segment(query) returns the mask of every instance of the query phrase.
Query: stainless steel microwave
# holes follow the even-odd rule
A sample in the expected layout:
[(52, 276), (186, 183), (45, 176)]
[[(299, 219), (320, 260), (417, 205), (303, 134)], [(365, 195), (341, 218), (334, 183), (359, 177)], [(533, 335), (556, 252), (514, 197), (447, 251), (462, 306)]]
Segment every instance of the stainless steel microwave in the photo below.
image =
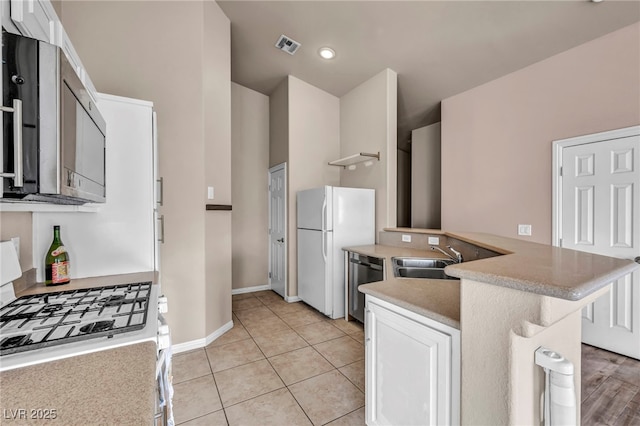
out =
[(57, 46), (2, 31), (2, 133), (0, 201), (36, 201), (60, 204), (79, 204), (105, 201), (105, 145), (106, 123), (63, 51)]

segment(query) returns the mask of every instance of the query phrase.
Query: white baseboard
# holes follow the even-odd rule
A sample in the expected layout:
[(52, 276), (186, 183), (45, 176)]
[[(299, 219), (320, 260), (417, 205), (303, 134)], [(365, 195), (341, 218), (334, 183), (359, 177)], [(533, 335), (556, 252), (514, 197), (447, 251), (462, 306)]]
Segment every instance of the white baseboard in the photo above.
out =
[(232, 289), (232, 295), (248, 293), (267, 290), (271, 290), (271, 286), (267, 284), (265, 285), (249, 287), (244, 288)]
[(290, 303), (302, 301), (302, 299), (298, 296), (286, 296), (284, 300)]
[(230, 321), (221, 327), (208, 336), (204, 338), (178, 344), (172, 345), (172, 352), (175, 354), (192, 350), (202, 348), (206, 346), (215, 340), (233, 327), (233, 321)]

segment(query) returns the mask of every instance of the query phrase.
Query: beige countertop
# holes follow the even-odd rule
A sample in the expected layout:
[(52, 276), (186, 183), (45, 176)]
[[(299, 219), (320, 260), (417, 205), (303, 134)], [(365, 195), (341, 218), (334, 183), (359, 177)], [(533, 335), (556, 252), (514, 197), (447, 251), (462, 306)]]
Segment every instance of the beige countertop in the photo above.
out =
[(14, 288), (17, 297), (34, 294), (39, 294), (97, 287), (131, 283), (144, 282), (149, 281), (153, 283), (157, 283), (157, 273), (153, 271), (145, 272), (116, 275), (75, 279), (73, 279), (67, 284), (52, 286), (46, 286), (42, 283), (34, 283), (29, 287), (22, 289)]
[(446, 233), (447, 236), (455, 238), (490, 249), (508, 254), (461, 264), (448, 266), (445, 271), (448, 275), (547, 296), (574, 301), (580, 300), (598, 290), (618, 278), (632, 272), (640, 266), (632, 261), (615, 258), (515, 239), (480, 233)]
[[(65, 425), (112, 424), (152, 424), (155, 408), (156, 376), (156, 342), (144, 342), (136, 344), (105, 350), (11, 370), (0, 372), (0, 424), (19, 424), (44, 423)], [(157, 283), (157, 274), (153, 272), (137, 273), (78, 279), (74, 279), (68, 284), (56, 286), (45, 286), (39, 283), (16, 292), (17, 297), (28, 295), (147, 281)], [(32, 415), (55, 415), (55, 419), (45, 420), (30, 419)]]
[(460, 328), (460, 280), (453, 280), (421, 279), (394, 278), (390, 259), (395, 256), (416, 257), (444, 257), (443, 255), (426, 250), (379, 245), (368, 245), (344, 248), (349, 251), (385, 259), (385, 280), (359, 286), (362, 292), (392, 303), (429, 318), (458, 329)]
[[(2, 414), (2, 424), (31, 424), (40, 423), (66, 425), (110, 424), (129, 425), (152, 424), (155, 410), (155, 390), (156, 346), (153, 341), (136, 344), (7, 371), (0, 372), (0, 410)], [(32, 416), (49, 414), (49, 419), (32, 419)]]
[[(389, 232), (440, 234), (479, 246), (503, 254), (494, 257), (448, 266), (445, 270), (448, 275), (466, 279), (567, 300), (580, 300), (618, 278), (636, 269), (638, 265), (630, 261), (515, 239), (480, 233), (466, 233), (444, 232), (437, 230), (422, 230), (402, 228), (385, 230)], [(395, 256), (432, 257), (445, 257), (441, 254), (425, 249), (382, 245), (352, 246), (344, 250), (385, 259), (386, 280), (359, 286), (363, 293), (372, 295), (451, 326), (460, 328), (460, 282), (455, 280), (408, 279), (393, 277), (390, 258)]]

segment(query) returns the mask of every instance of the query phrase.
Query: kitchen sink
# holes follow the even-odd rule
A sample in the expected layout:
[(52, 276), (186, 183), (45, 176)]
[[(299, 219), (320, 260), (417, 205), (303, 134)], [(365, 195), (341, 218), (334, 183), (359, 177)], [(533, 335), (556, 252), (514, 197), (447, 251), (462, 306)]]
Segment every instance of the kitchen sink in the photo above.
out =
[(456, 279), (458, 278), (449, 276), (444, 271), (444, 267), (457, 263), (453, 260), (438, 258), (426, 258), (404, 257), (391, 257), (394, 276), (401, 278), (443, 279)]
[(442, 269), (449, 265), (456, 263), (455, 261), (449, 259), (437, 258), (428, 258), (406, 257), (392, 257), (392, 263), (393, 267), (410, 268), (437, 268)]

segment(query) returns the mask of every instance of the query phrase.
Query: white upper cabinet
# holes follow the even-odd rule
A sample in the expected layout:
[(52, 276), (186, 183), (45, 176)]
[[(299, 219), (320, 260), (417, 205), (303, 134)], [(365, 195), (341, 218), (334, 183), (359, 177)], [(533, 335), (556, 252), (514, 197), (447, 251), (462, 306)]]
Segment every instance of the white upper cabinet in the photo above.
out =
[(49, 0), (11, 0), (2, 2), (2, 19), (3, 27), (11, 32), (17, 32), (25, 36), (37, 39), (60, 47), (63, 51), (95, 104), (98, 99), (96, 89), (81, 61), (53, 7)]
[(59, 20), (56, 24), (55, 36), (56, 44), (60, 47), (75, 70), (77, 75), (84, 85), (93, 102), (97, 104), (98, 98), (96, 89), (92, 82), (86, 69), (83, 65), (81, 60), (65, 30), (61, 22)]
[(23, 35), (50, 43), (55, 44), (55, 31), (56, 24), (59, 20), (52, 5), (49, 1), (29, 0), (11, 0), (10, 5), (10, 17), (16, 27)]
[[(49, 0), (0, 0), (0, 19), (3, 29), (9, 32), (22, 35), (55, 45), (61, 48), (86, 89), (94, 104), (98, 104), (98, 95), (95, 87), (83, 65), (81, 60)], [(76, 206), (72, 205), (61, 205), (41, 203), (27, 203), (13, 202), (11, 203), (0, 203), (0, 212), (8, 211), (13, 212), (27, 211), (42, 212), (95, 212), (100, 208), (95, 205)], [(0, 117), (0, 124), (2, 124), (2, 117)]]
[(33, 228), (34, 266), (38, 268), (38, 282), (43, 279), (43, 261), (54, 225), (59, 225), (73, 264), (71, 271), (72, 278), (78, 278), (150, 271), (157, 270), (156, 254), (155, 187), (154, 164), (153, 103), (144, 101), (101, 94), (98, 105), (107, 123), (106, 181), (107, 199), (94, 214), (39, 212), (33, 214)]

